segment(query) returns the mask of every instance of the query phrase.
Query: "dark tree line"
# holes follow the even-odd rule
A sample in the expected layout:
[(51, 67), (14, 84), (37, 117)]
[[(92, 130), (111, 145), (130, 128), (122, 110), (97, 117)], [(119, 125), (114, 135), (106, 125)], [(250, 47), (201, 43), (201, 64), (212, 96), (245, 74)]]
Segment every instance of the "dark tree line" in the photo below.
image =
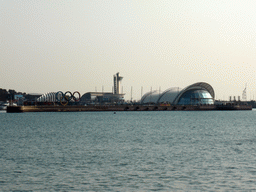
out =
[(0, 101), (13, 100), (14, 100), (14, 95), (18, 94), (22, 94), (25, 98), (26, 94), (27, 93), (16, 92), (15, 90), (9, 89), (8, 91), (5, 89), (0, 88)]

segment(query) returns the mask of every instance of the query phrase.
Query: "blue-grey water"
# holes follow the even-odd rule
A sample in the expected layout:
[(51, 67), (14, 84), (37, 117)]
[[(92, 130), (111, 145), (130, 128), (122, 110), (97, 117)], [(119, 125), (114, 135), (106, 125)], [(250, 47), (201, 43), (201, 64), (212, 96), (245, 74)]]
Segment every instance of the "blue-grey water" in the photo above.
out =
[(105, 112), (19, 113), (0, 113), (0, 191), (7, 191), (192, 191), (227, 191), (240, 190), (247, 191), (256, 189), (256, 111), (203, 111), (183, 112), (179, 111), (151, 112)]

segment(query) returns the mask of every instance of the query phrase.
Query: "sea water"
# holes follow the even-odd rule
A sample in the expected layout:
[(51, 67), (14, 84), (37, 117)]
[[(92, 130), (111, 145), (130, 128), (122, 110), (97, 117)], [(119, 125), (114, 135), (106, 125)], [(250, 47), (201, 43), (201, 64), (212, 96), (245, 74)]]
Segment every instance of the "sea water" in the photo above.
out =
[(256, 111), (184, 111), (132, 112), (78, 112), (0, 113), (0, 191), (182, 191), (199, 190), (206, 191), (213, 191), (252, 190), (256, 189)]

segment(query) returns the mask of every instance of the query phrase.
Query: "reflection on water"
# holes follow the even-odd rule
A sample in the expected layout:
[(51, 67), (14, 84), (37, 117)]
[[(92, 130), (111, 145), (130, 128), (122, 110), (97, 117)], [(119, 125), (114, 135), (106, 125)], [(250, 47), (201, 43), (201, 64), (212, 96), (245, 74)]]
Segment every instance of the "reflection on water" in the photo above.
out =
[(0, 189), (5, 191), (16, 190), (36, 190), (47, 191), (51, 190), (70, 191), (148, 191), (162, 190), (166, 191), (175, 190), (251, 190), (256, 188), (256, 171), (255, 156), (256, 133), (254, 121), (256, 115), (255, 111), (236, 111), (182, 112), (177, 111), (173, 112), (118, 112), (114, 114), (113, 112), (33, 113), (12, 114), (0, 113), (0, 161), (1, 165), (0, 178)]

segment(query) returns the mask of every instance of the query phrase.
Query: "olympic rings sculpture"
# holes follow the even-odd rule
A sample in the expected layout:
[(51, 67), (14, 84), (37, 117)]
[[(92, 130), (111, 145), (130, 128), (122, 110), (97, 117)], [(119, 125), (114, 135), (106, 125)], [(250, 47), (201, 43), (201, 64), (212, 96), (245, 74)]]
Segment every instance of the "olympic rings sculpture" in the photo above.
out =
[[(68, 102), (73, 101), (77, 102), (80, 101), (81, 96), (79, 92), (77, 91), (73, 92), (73, 95), (70, 91), (66, 91), (64, 94), (62, 91), (58, 91), (55, 96), (57, 102), (58, 102), (62, 103), (60, 104), (64, 106), (68, 104)], [(76, 95), (79, 97), (74, 96)]]

